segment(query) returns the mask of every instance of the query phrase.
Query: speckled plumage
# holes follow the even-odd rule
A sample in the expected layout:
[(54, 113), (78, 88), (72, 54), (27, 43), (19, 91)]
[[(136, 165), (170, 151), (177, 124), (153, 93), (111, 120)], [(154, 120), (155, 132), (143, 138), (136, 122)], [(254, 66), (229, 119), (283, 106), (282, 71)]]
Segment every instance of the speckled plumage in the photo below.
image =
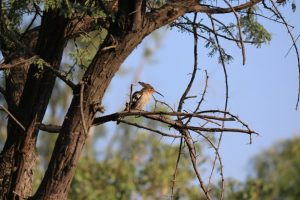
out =
[[(140, 85), (144, 87), (139, 91), (134, 92), (131, 99), (131, 103), (130, 110), (143, 110), (147, 104), (148, 104), (151, 99), (151, 97), (153, 93), (157, 93), (161, 95), (162, 96), (161, 94), (156, 91), (155, 90), (151, 85), (143, 82), (139, 82)], [(125, 110), (129, 111), (129, 103), (126, 103), (126, 107)]]
[(131, 109), (136, 110), (143, 110), (147, 103), (150, 101), (151, 97), (151, 96), (154, 92), (153, 88), (152, 90), (148, 88), (144, 88), (140, 91), (138, 91), (133, 94), (132, 98)]

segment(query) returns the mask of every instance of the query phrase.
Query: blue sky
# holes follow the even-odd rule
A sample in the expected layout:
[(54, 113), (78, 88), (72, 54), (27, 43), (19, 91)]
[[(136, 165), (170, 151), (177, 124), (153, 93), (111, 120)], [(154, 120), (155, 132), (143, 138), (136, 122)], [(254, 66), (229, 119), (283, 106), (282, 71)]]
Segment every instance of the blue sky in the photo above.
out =
[[(264, 45), (258, 49), (246, 44), (246, 65), (242, 66), (241, 53), (233, 44), (225, 46), (234, 56), (234, 61), (227, 65), (229, 84), (229, 111), (236, 114), (261, 135), (253, 137), (253, 144), (249, 145), (249, 138), (243, 134), (225, 133), (220, 152), (223, 160), (225, 177), (233, 177), (242, 181), (250, 172), (251, 158), (270, 146), (276, 141), (292, 137), (300, 134), (300, 111), (295, 110), (298, 86), (298, 73), (296, 56), (293, 49), (286, 58), (284, 57), (292, 43), (284, 26), (272, 22), (262, 21), (270, 32), (273, 39), (269, 45)], [(178, 100), (188, 81), (193, 65), (193, 40), (192, 35), (174, 30), (170, 31), (160, 30), (163, 32), (159, 49), (155, 49), (152, 63), (141, 63), (143, 47), (153, 45), (148, 38), (136, 49), (123, 65), (122, 70), (129, 72), (126, 76), (119, 75), (114, 79), (104, 102), (108, 112), (113, 112), (112, 108), (118, 107), (122, 108), (129, 92), (130, 85), (133, 81), (136, 67), (144, 65), (138, 80), (150, 83), (160, 92), (164, 94), (163, 100), (173, 106), (177, 106)], [(199, 72), (192, 93), (198, 95), (202, 92), (204, 81), (204, 70), (208, 71), (209, 78), (208, 91), (203, 109), (223, 108), (225, 92), (224, 76), (222, 66), (216, 62), (218, 57), (209, 58), (203, 42), (199, 40)], [(294, 14), (289, 7), (284, 10), (287, 21), (294, 26), (299, 25), (300, 14), (298, 8)], [(294, 29), (294, 35), (300, 34), (300, 26)], [(195, 101), (191, 100), (185, 105), (188, 107), (194, 105)], [(111, 98), (118, 100), (111, 105)]]

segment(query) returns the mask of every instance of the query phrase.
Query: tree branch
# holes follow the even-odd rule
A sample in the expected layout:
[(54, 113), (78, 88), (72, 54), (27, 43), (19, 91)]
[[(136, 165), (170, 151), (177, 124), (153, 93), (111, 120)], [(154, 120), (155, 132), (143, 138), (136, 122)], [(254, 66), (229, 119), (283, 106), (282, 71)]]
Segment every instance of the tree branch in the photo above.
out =
[(296, 111), (298, 108), (300, 97), (300, 57), (297, 45), (296, 46), (296, 41), (294, 36), (288, 25), (288, 24), (280, 12), (277, 8), (277, 7), (273, 1), (274, 0), (270, 0), (275, 10), (276, 11), (272, 11), (277, 14), (284, 24), (290, 36), (293, 43), (294, 44), (292, 44), (295, 50), (296, 55), (297, 59), (298, 69), (298, 92), (296, 104), (296, 109), (295, 107)]
[(233, 9), (237, 12), (244, 9), (251, 7), (256, 4), (262, 1), (263, 0), (251, 0), (243, 4), (237, 6), (233, 6), (228, 8), (214, 7), (206, 5), (200, 4), (199, 2), (192, 0), (188, 0), (184, 1), (181, 0), (173, 2), (168, 2), (163, 6), (158, 9), (154, 9), (150, 12), (146, 14), (146, 18), (148, 23), (150, 23), (149, 28), (152, 31), (158, 28), (171, 23), (179, 17), (182, 16), (187, 13), (195, 12), (211, 14), (222, 14), (229, 13), (233, 12)]
[[(232, 114), (230, 118), (225, 118), (207, 115), (203, 115), (198, 113), (192, 113), (170, 112), (154, 112), (138, 111), (134, 111), (132, 112), (125, 112), (115, 113), (95, 118), (92, 124), (94, 126), (100, 125), (110, 121), (119, 121), (123, 118), (129, 116), (143, 117), (162, 122), (171, 126), (172, 128), (173, 126), (176, 130), (177, 127), (185, 128), (193, 130), (205, 131), (210, 132), (217, 132), (222, 129), (218, 128), (207, 128), (191, 126), (184, 126), (180, 125), (177, 121), (163, 117), (164, 116), (182, 116), (184, 117), (180, 119), (184, 119), (188, 117), (194, 117), (206, 120), (207, 119), (209, 119), (221, 121), (237, 121), (247, 128), (247, 130), (239, 129), (225, 129), (225, 131), (230, 132), (230, 130), (233, 130), (233, 132), (238, 132), (238, 130), (244, 130), (240, 132), (247, 133), (254, 133), (256, 132), (250, 130), (246, 124), (241, 121), (236, 117)], [(60, 131), (61, 127), (62, 126), (52, 125), (39, 124), (38, 127), (40, 130), (52, 133), (56, 133)]]
[(242, 32), (241, 29), (240, 17), (239, 16), (235, 10), (230, 3), (226, 0), (223, 1), (231, 8), (233, 13), (234, 13), (237, 23), (238, 30), (239, 34), (239, 43), (240, 41), (242, 51), (243, 65), (245, 65), (246, 59), (245, 49), (244, 45)]
[(190, 12), (198, 12), (210, 14), (220, 14), (231, 13), (233, 9), (237, 12), (244, 9), (251, 7), (258, 3), (262, 2), (262, 0), (249, 0), (249, 1), (240, 5), (236, 6), (234, 6), (226, 8), (218, 7), (214, 7), (206, 5), (200, 5), (202, 4), (195, 5), (192, 7)]
[(14, 115), (10, 113), (4, 106), (0, 105), (0, 110), (2, 110), (8, 114), (13, 120), (14, 121), (24, 130), (22, 131), (25, 131), (25, 127), (13, 116)]
[(179, 135), (165, 133), (161, 131), (150, 128), (136, 123), (131, 122), (124, 120), (120, 119), (117, 121), (128, 125), (134, 126), (138, 128), (140, 128), (153, 132), (157, 133), (163, 136), (174, 138), (180, 138), (183, 136)]

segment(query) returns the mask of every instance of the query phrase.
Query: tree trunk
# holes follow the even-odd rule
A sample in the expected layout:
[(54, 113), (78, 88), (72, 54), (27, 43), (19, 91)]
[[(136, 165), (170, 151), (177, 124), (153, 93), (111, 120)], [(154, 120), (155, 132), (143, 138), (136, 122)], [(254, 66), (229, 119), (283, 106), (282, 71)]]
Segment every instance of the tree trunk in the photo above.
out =
[[(12, 98), (16, 105), (9, 105), (14, 114), (26, 129), (24, 132), (13, 120), (9, 120), (7, 128), (7, 139), (0, 158), (0, 199), (24, 199), (31, 195), (32, 191), (32, 176), (37, 155), (35, 149), (38, 131), (35, 124), (41, 122), (45, 113), (55, 81), (55, 77), (47, 71), (39, 72), (38, 67), (33, 64), (30, 67), (26, 78), (20, 73), (27, 72), (25, 64), (21, 70), (15, 69), (11, 75), (10, 81), (6, 88), (9, 95)], [(63, 50), (66, 44), (65, 37), (65, 30), (69, 21), (59, 14), (59, 10), (55, 10), (44, 13), (37, 43), (35, 53), (58, 69), (62, 56)], [(26, 80), (25, 86), (20, 85)], [(35, 78), (38, 73), (41, 78)]]

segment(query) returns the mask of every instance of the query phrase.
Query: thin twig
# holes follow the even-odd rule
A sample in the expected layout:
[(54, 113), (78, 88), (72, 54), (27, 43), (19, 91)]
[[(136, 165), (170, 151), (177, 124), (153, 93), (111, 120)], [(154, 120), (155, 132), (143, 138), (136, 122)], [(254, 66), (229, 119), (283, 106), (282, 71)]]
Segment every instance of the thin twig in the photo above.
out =
[(74, 91), (76, 87), (76, 86), (72, 81), (68, 79), (66, 75), (64, 75), (61, 71), (54, 68), (49, 64), (47, 63), (45, 63), (45, 65), (47, 68), (48, 69), (55, 75), (65, 83)]
[(196, 110), (198, 110), (203, 102), (204, 101), (204, 97), (207, 91), (208, 83), (208, 78), (209, 80), (208, 74), (206, 69), (205, 71), (206, 77), (205, 81), (205, 85), (204, 90), (202, 94), (201, 98), (198, 104), (198, 106)]
[(21, 41), (23, 38), (32, 26), (37, 17), (39, 13), (39, 12), (36, 7), (36, 4), (34, 4), (36, 11), (31, 21), (24, 32), (23, 33), (21, 37), (20, 38)]
[[(192, 75), (188, 84), (179, 101), (177, 112), (181, 112), (184, 102), (191, 88), (195, 78), (197, 70), (197, 39), (198, 41), (197, 30), (196, 25), (197, 13), (194, 13), (194, 17), (192, 26), (193, 30), (194, 42), (194, 63)], [(182, 140), (181, 138), (180, 142), (178, 154), (174, 172), (173, 175), (173, 180), (171, 190), (171, 196), (173, 199), (173, 194), (176, 182), (177, 171), (181, 156), (180, 156), (182, 149), (183, 138)], [(178, 118), (177, 116), (178, 120), (180, 120), (179, 116)], [(186, 139), (185, 140), (186, 142)]]
[(174, 172), (173, 173), (173, 177), (171, 189), (171, 199), (173, 199), (174, 195), (173, 196), (175, 187), (177, 174), (180, 158), (181, 159), (182, 146), (183, 142), (183, 137), (182, 139), (181, 137), (178, 151), (177, 158)]
[(242, 35), (241, 27), (240, 18), (239, 16), (230, 3), (226, 0), (223, 1), (232, 9), (232, 10), (235, 16), (237, 23), (238, 30), (239, 34), (239, 39), (241, 46), (243, 61), (243, 65), (245, 65), (246, 59), (245, 49)]
[[(220, 56), (220, 58), (224, 74), (225, 78), (225, 91), (226, 89), (224, 110), (225, 112), (227, 111), (228, 103), (228, 92), (229, 94), (228, 79), (227, 72), (224, 59), (222, 54), (221, 49), (219, 42), (218, 37), (216, 34), (216, 32), (214, 22), (210, 16), (212, 15), (209, 15), (209, 19), (210, 18), (213, 31)], [(221, 184), (221, 193), (220, 200), (222, 200), (224, 196), (225, 187), (223, 171), (223, 167), (221, 164), (223, 163), (220, 163), (220, 176), (222, 177)], [(217, 157), (218, 156), (215, 156), (211, 172), (209, 179), (208, 188), (210, 188), (212, 177), (216, 165)], [(222, 131), (219, 137), (217, 145), (217, 151), (219, 148), (222, 140), (223, 132), (224, 131)], [(222, 126), (223, 129), (225, 125), (225, 124), (223, 121)], [(226, 115), (224, 112), (224, 117), (225, 119)]]
[(150, 128), (136, 123), (131, 122), (121, 119), (118, 120), (118, 121), (125, 124), (137, 127), (137, 128), (141, 128), (149, 131), (157, 133), (163, 136), (174, 138), (182, 138), (182, 136), (180, 135), (171, 134), (165, 133), (161, 131)]
[[(205, 135), (200, 131), (194, 131), (197, 133), (202, 136), (205, 140), (209, 142), (210, 146), (214, 149), (216, 156), (219, 162), (220, 166), (224, 166), (223, 165), (222, 159), (219, 152), (219, 148), (215, 146), (216, 145), (212, 142), (210, 138)], [(224, 180), (223, 171), (221, 174), (221, 182), (222, 182), (226, 181)], [(210, 185), (208, 185), (208, 190), (210, 190)], [(222, 170), (224, 169), (219, 169)], [(222, 199), (222, 194), (221, 197)], [(251, 135), (250, 136), (251, 138)]]
[(200, 173), (197, 167), (196, 153), (195, 150), (194, 143), (188, 131), (186, 130), (181, 130), (180, 132), (185, 136), (184, 138), (189, 150), (189, 153), (191, 160), (193, 168), (199, 183), (202, 190), (203, 191), (206, 198), (206, 199), (211, 200), (211, 198), (209, 192), (208, 187), (205, 186), (204, 182)]
[(293, 46), (295, 50), (297, 58), (298, 68), (298, 92), (296, 104), (296, 111), (298, 108), (300, 97), (300, 58), (298, 48), (296, 44), (296, 41), (290, 28), (288, 25), (288, 24), (280, 12), (277, 8), (277, 7), (273, 1), (274, 0), (270, 0), (275, 10), (274, 13), (277, 14), (284, 24), (293, 43)]
[(14, 114), (12, 114), (8, 111), (9, 110), (4, 107), (5, 106), (0, 105), (1, 108), (0, 109), (7, 113), (13, 120), (14, 121), (25, 131), (25, 127), (12, 115)]
[[(287, 52), (284, 57), (286, 58), (289, 54), (291, 50), (294, 46), (293, 47), (294, 43), (293, 43)], [(296, 43), (299, 38), (300, 36), (300, 33), (295, 40)]]

